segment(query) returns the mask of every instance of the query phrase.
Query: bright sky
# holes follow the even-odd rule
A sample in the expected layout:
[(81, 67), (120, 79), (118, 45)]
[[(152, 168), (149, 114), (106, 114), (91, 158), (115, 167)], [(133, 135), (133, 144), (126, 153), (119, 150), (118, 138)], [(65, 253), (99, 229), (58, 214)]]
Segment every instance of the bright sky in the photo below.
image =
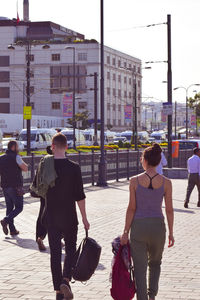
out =
[[(173, 87), (182, 86), (186, 87), (194, 83), (200, 83), (200, 41), (199, 37), (200, 21), (199, 15), (200, 9), (200, 0), (104, 0), (105, 4), (105, 44), (112, 47), (139, 58), (143, 61), (143, 68), (145, 65), (145, 61), (167, 60), (167, 26), (163, 25), (147, 28), (130, 29), (142, 25), (162, 23), (167, 21), (167, 14), (171, 14), (172, 22), (172, 59)], [(33, 21), (45, 21), (50, 20), (66, 27), (85, 34), (86, 38), (94, 38), (100, 41), (100, 0), (29, 0), (30, 4), (30, 19)], [(153, 64), (151, 70), (143, 70), (143, 97), (148, 96), (167, 101), (167, 85), (161, 82), (167, 79), (167, 64), (164, 63), (160, 64)], [(16, 17), (16, 0), (1, 0), (1, 15), (11, 18)], [(174, 92), (173, 100), (184, 101), (185, 97), (185, 90), (179, 90)], [(23, 18), (23, 12), (22, 8), (23, 0), (19, 0), (19, 17)], [(195, 88), (191, 88), (189, 94), (192, 95)]]

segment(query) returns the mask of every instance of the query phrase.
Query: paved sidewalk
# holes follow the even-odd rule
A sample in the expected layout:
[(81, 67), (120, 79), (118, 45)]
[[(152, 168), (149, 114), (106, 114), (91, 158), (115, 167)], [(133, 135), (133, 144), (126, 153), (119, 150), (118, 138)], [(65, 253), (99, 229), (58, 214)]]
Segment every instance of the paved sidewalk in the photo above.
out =
[[(20, 236), (15, 238), (7, 237), (6, 239), (0, 230), (0, 299), (28, 299), (32, 300), (37, 299), (51, 300), (55, 299), (51, 279), (49, 263), (49, 251), (46, 253), (40, 253), (37, 248), (35, 241), (35, 224), (40, 203), (30, 198), (25, 200), (24, 212), (17, 218), (16, 223), (17, 227), (21, 232)], [(176, 244), (174, 248), (168, 249), (166, 244), (164, 255), (160, 283), (159, 295), (156, 300), (171, 299), (196, 299), (200, 300), (200, 236), (199, 232), (200, 224), (200, 209), (196, 207), (197, 197), (197, 190), (193, 192), (190, 205), (191, 209), (187, 210), (183, 208), (183, 203), (187, 182), (186, 180), (173, 180), (174, 189), (173, 194), (175, 213), (175, 236)], [(112, 256), (111, 249), (111, 241), (122, 232), (128, 200), (128, 182), (113, 183), (108, 188), (86, 187), (87, 199), (88, 215), (91, 225), (90, 235), (94, 238), (103, 246), (100, 264), (95, 274), (87, 284), (76, 283), (72, 286), (75, 296), (75, 300), (84, 300), (88, 299), (99, 300), (103, 300), (111, 299), (109, 277)], [(82, 224), (79, 225), (79, 240), (80, 242), (84, 235)], [(0, 218), (4, 217), (4, 203), (0, 202)], [(45, 243), (48, 244), (46, 239)]]

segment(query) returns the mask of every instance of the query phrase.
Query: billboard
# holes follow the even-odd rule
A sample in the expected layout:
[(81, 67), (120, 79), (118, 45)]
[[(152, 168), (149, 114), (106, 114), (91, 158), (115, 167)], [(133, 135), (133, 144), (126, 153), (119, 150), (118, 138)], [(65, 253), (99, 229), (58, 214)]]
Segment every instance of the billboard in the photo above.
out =
[(124, 117), (126, 122), (131, 122), (132, 118), (132, 105), (127, 104), (127, 105), (124, 106)]
[(68, 118), (72, 118), (73, 116), (73, 94), (71, 93), (64, 93), (63, 96), (63, 117)]

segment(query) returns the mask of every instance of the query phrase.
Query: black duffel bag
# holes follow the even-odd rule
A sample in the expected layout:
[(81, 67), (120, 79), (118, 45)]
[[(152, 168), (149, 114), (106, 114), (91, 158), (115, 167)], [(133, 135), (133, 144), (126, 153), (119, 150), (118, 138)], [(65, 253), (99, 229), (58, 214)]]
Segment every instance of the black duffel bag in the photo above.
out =
[(89, 237), (88, 236), (88, 231), (86, 231), (86, 236), (81, 243), (76, 253), (76, 262), (75, 266), (73, 270), (73, 276), (74, 280), (85, 282), (83, 281), (88, 281), (94, 273), (98, 265), (100, 258), (101, 250), (101, 246), (93, 239)]

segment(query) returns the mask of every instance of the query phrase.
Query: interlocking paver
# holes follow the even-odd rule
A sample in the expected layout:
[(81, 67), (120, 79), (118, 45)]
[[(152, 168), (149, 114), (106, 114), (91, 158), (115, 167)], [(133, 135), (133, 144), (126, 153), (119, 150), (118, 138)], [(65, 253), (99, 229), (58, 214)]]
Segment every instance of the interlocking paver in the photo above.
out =
[[(16, 220), (17, 227), (21, 232), (20, 236), (15, 238), (5, 237), (0, 231), (0, 299), (15, 299), (32, 300), (36, 299), (51, 300), (55, 299), (52, 284), (49, 263), (49, 247), (46, 253), (42, 253), (38, 251), (35, 241), (35, 224), (40, 203), (28, 197), (25, 202), (24, 211)], [(173, 300), (179, 299), (190, 300), (200, 300), (200, 258), (199, 254), (200, 244), (199, 226), (200, 222), (200, 209), (196, 207), (197, 197), (197, 191), (195, 190), (191, 198), (190, 210), (183, 209), (183, 203), (187, 181), (185, 180), (173, 180), (173, 194), (175, 213), (175, 227), (174, 232), (176, 244), (174, 248), (168, 249), (166, 244), (163, 260), (159, 294), (156, 300)], [(121, 182), (119, 183), (111, 183), (109, 188), (86, 187), (88, 215), (91, 225), (90, 235), (98, 241), (102, 246), (102, 254), (100, 264), (95, 274), (89, 282), (85, 285), (81, 283), (77, 282), (72, 286), (75, 296), (75, 300), (87, 300), (91, 299), (96, 300), (106, 300), (111, 299), (110, 294), (110, 287), (109, 276), (112, 257), (111, 246), (111, 241), (122, 232), (128, 200), (128, 182)], [(79, 231), (79, 243), (84, 236), (84, 231), (81, 223)], [(4, 203), (0, 201), (0, 217), (4, 217)], [(45, 242), (48, 247), (47, 239)]]

